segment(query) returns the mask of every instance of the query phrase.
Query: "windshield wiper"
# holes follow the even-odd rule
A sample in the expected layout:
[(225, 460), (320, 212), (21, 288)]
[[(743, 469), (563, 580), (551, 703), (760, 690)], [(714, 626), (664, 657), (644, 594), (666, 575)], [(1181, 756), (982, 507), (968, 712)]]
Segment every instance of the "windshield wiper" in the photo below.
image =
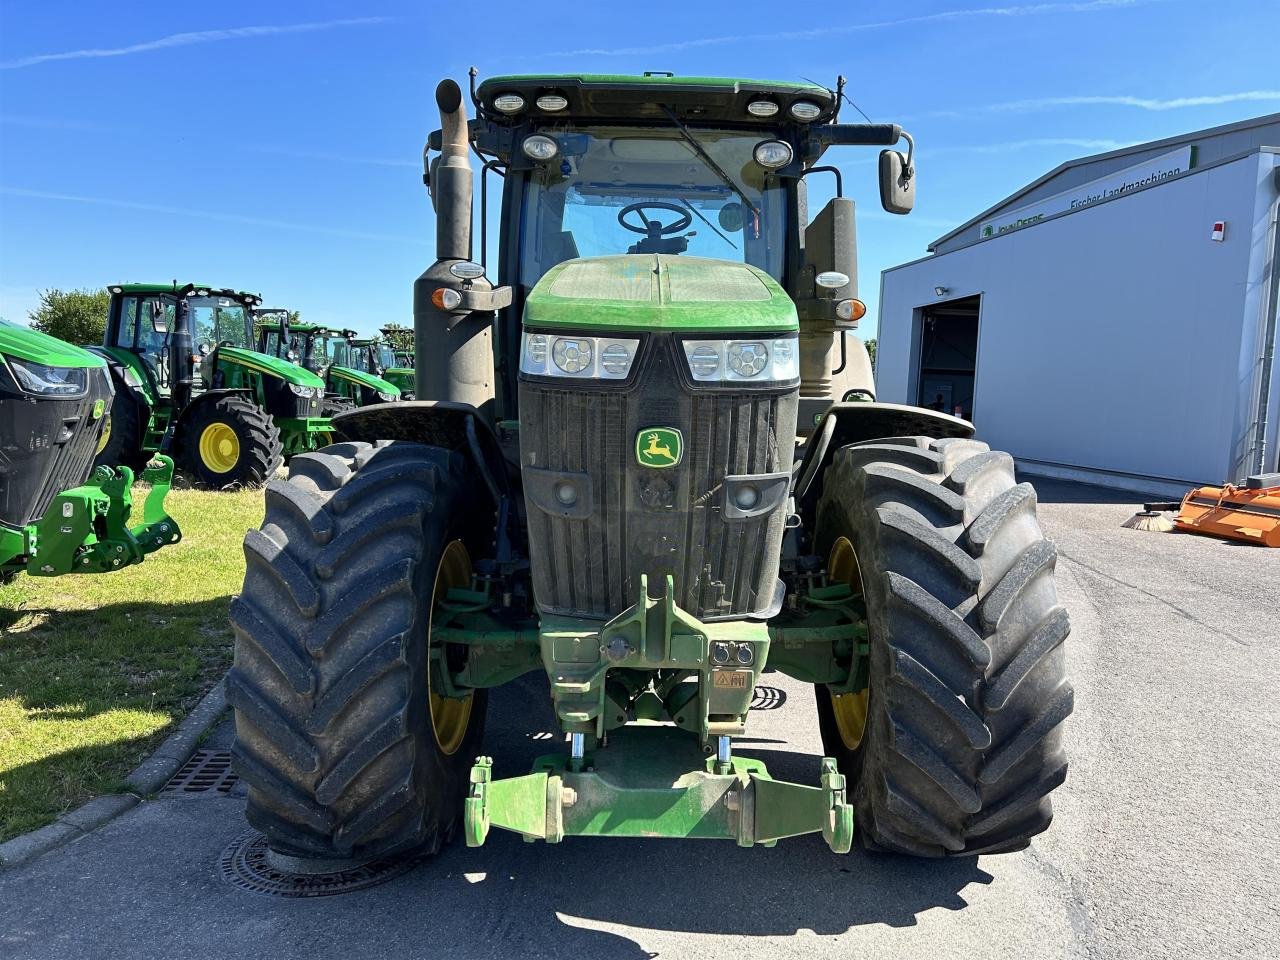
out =
[(662, 105), (663, 110), (686, 142), (703, 161), (719, 178), (723, 183), (736, 193), (756, 218), (760, 218), (760, 211), (740, 187), (719, 165), (706, 151), (669, 106)]
[(737, 246), (723, 233), (718, 229), (695, 207), (686, 198), (680, 198), (685, 207), (716, 233), (717, 235), (734, 249), (737, 250)]

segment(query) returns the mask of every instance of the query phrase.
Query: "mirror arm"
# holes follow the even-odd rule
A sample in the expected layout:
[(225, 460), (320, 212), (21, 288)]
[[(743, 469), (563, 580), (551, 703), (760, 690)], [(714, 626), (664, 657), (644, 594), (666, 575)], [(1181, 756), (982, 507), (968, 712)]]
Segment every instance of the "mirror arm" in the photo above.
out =
[(801, 178), (811, 173), (824, 172), (829, 172), (834, 175), (836, 183), (836, 197), (843, 197), (843, 188), (842, 173), (837, 167), (828, 165), (810, 167), (803, 171)]

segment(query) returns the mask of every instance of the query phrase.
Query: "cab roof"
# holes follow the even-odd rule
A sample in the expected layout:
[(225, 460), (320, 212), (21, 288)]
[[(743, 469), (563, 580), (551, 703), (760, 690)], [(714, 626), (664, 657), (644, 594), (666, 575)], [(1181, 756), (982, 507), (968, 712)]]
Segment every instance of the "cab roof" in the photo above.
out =
[(173, 281), (168, 283), (136, 283), (114, 284), (109, 287), (110, 292), (129, 295), (146, 295), (150, 294), (161, 295), (182, 295), (192, 291), (208, 291), (209, 295), (227, 297), (253, 303), (261, 303), (260, 295), (245, 291), (237, 291), (231, 288), (220, 288), (207, 284), (191, 283), (181, 284)]
[[(567, 117), (610, 119), (648, 119), (663, 115), (662, 106), (670, 107), (681, 117), (691, 120), (715, 120), (775, 125), (781, 122), (795, 122), (787, 111), (798, 100), (812, 101), (823, 111), (810, 122), (820, 123), (832, 119), (838, 108), (833, 92), (815, 83), (716, 77), (704, 77), (645, 74), (641, 76), (618, 74), (535, 74), (496, 76), (483, 80), (476, 93), (491, 118), (500, 120), (507, 116), (493, 109), (493, 99), (507, 92), (523, 96), (527, 105), (516, 116), (545, 120)], [(759, 117), (747, 112), (747, 103), (764, 99), (777, 103), (780, 109), (770, 117)], [(547, 111), (537, 108), (537, 97), (550, 94), (562, 96), (569, 102), (563, 110)]]

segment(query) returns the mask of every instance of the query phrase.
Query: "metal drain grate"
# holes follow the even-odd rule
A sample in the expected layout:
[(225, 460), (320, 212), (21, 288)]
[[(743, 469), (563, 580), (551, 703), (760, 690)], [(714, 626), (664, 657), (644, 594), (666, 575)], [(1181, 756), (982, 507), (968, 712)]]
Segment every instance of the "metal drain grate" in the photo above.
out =
[(256, 893), (291, 898), (330, 896), (364, 889), (399, 877), (418, 865), (425, 857), (421, 856), (390, 860), (374, 860), (359, 865), (325, 872), (291, 873), (272, 863), (274, 856), (269, 849), (265, 837), (257, 832), (249, 832), (237, 838), (222, 853), (219, 863), (222, 878), (236, 887)]
[(206, 793), (227, 794), (238, 784), (238, 777), (233, 771), (231, 753), (226, 751), (197, 750), (187, 762), (161, 790), (161, 796), (174, 796)]

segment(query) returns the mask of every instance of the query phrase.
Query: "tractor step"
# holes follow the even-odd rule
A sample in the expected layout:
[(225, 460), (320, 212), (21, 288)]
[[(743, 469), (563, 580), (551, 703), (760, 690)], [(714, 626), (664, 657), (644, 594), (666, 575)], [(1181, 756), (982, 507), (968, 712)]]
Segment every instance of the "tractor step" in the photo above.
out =
[(845, 781), (831, 758), (823, 758), (819, 787), (772, 780), (761, 760), (735, 757), (727, 762), (702, 757), (688, 732), (657, 724), (629, 726), (612, 734), (609, 747), (576, 761), (566, 754), (540, 757), (529, 775), (494, 781), (491, 758), (480, 757), (471, 770), (471, 791), (465, 806), (465, 832), (468, 846), (481, 846), (492, 826), (519, 833), (528, 841), (558, 842), (566, 836), (700, 838), (735, 840), (740, 846), (773, 845), (779, 839), (820, 832), (834, 853), (849, 852), (853, 834), (853, 809), (845, 800)]

